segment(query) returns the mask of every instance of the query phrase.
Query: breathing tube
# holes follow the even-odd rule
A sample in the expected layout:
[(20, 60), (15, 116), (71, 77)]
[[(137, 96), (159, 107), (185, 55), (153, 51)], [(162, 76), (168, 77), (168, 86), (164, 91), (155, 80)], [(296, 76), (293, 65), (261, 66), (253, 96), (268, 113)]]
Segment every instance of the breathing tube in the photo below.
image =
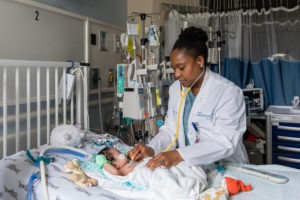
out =
[[(40, 155), (36, 160), (32, 157), (29, 151), (26, 153), (30, 160), (34, 162), (35, 167), (40, 168), (41, 175), (40, 175), (42, 183), (42, 186), (44, 194), (44, 198), (45, 200), (49, 200), (49, 196), (47, 188), (46, 179), (45, 167), (45, 163), (48, 164), (51, 162), (51, 158), (44, 157), (44, 155), (54, 153), (58, 153), (69, 154), (77, 156), (83, 158), (87, 158), (87, 159), (91, 158), (91, 155), (89, 155), (85, 152), (81, 150), (72, 147), (66, 146), (48, 146), (41, 150)], [(34, 183), (39, 177), (37, 173), (33, 173), (28, 182), (27, 191), (28, 191), (27, 195), (26, 200), (32, 200), (33, 186)]]
[(206, 70), (205, 71), (205, 67), (204, 70), (202, 72), (196, 79), (186, 90), (183, 94), (182, 91), (182, 86), (180, 86), (180, 95), (181, 97), (178, 110), (177, 113), (176, 125), (176, 129), (175, 133), (176, 133), (174, 138), (170, 145), (164, 150), (164, 152), (168, 151), (173, 147), (176, 142), (178, 138), (179, 133), (180, 121), (180, 115), (183, 101), (188, 93), (195, 84), (204, 74)]

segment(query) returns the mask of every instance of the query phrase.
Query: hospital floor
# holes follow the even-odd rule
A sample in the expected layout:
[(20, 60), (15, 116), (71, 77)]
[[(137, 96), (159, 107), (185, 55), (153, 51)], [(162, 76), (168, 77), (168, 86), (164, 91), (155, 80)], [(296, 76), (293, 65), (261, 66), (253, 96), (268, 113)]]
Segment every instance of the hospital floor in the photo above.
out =
[(248, 155), (250, 164), (260, 165), (265, 164), (266, 164), (266, 156), (265, 152), (266, 148), (266, 142), (261, 135), (263, 134), (265, 137), (266, 133), (266, 122), (265, 118), (261, 118), (253, 119), (252, 118), (251, 123), (256, 125), (256, 127), (260, 129), (260, 133), (257, 133), (257, 129), (247, 129), (247, 130), (244, 136), (244, 144), (246, 148)]
[(245, 146), (248, 154), (250, 164), (260, 165), (262, 164), (266, 164), (266, 157), (265, 153), (261, 153), (259, 149), (256, 148), (256, 142), (248, 141), (244, 141)]

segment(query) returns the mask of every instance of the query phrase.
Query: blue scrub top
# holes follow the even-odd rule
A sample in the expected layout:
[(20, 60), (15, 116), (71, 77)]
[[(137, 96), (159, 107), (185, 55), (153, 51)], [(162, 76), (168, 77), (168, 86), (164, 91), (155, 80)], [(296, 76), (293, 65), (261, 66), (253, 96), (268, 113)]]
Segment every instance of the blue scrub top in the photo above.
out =
[(191, 110), (192, 107), (196, 97), (192, 92), (193, 91), (189, 91), (186, 97), (185, 106), (184, 105), (183, 120), (183, 124), (185, 139), (185, 144), (186, 146), (190, 145), (190, 142), (188, 138), (188, 123), (189, 117)]

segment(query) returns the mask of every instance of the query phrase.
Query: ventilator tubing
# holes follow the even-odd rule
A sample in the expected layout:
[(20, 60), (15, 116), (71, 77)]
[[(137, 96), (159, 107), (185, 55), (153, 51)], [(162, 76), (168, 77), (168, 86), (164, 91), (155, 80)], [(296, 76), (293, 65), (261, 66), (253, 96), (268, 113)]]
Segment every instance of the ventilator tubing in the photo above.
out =
[[(41, 150), (40, 155), (41, 156), (48, 153), (63, 153), (72, 154), (76, 156), (83, 157), (88, 157), (90, 156), (85, 153), (87, 152), (82, 151), (82, 150), (67, 146), (62, 146), (59, 145), (55, 146), (48, 146)], [(41, 178), (43, 191), (44, 193), (45, 200), (49, 200), (49, 196), (47, 188), (46, 180), (45, 165), (43, 160), (41, 160), (40, 163)]]

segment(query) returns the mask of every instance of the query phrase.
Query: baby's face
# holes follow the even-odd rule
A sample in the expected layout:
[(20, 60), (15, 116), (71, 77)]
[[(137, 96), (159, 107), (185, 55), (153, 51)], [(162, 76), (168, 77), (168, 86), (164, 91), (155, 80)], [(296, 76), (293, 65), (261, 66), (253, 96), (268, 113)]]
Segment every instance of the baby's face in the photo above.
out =
[(117, 159), (112, 162), (112, 165), (118, 169), (119, 169), (125, 166), (128, 162), (128, 158), (126, 157), (123, 159)]
[(103, 150), (103, 154), (105, 155), (108, 160), (113, 161), (111, 160), (116, 160), (118, 157), (120, 153), (118, 150), (112, 147), (111, 146), (110, 148)]
[(109, 148), (104, 150), (103, 153), (106, 157), (109, 160), (113, 162), (111, 164), (118, 169), (124, 167), (129, 161), (127, 157), (125, 155), (121, 156), (120, 157), (121, 152), (116, 149), (116, 148), (111, 147)]

